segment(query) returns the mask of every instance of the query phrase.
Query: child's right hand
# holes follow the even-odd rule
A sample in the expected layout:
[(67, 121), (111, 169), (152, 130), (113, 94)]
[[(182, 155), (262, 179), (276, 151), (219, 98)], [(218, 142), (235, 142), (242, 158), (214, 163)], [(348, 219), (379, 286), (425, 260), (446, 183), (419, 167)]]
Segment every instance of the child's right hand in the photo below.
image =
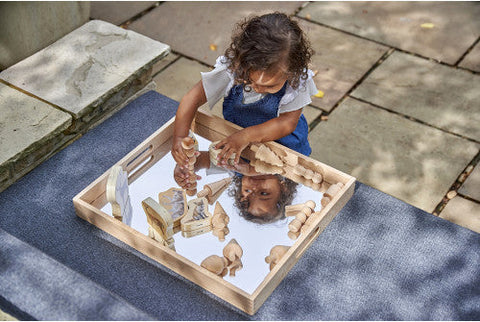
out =
[(184, 137), (174, 137), (173, 140), (172, 148), (171, 152), (173, 157), (175, 161), (179, 166), (183, 168), (187, 166), (188, 164), (188, 158), (181, 144)]

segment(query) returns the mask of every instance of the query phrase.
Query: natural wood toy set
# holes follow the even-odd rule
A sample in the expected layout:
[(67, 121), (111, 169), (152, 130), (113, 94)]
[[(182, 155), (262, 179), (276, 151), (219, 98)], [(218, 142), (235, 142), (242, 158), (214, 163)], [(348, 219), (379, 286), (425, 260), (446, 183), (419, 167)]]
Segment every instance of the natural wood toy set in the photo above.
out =
[[(324, 200), (313, 200), (318, 204), (322, 204), (321, 211), (312, 212), (304, 222), (308, 224), (290, 247), (278, 247), (271, 250), (272, 254), (265, 254), (265, 264), (272, 269), (251, 293), (245, 291), (179, 254), (174, 250), (175, 246), (172, 236), (181, 231), (187, 234), (194, 234), (207, 226), (219, 239), (228, 238), (229, 221), (220, 204), (211, 215), (205, 209), (205, 205), (215, 199), (215, 192), (203, 192), (204, 196), (192, 199), (192, 208), (182, 202), (176, 203), (172, 200), (186, 200), (185, 194), (195, 196), (195, 191), (169, 191), (168, 186), (163, 196), (143, 200), (142, 205), (145, 212), (143, 215), (152, 229), (149, 236), (136, 230), (128, 225), (128, 201), (112, 206), (114, 216), (101, 210), (110, 200), (118, 200), (122, 198), (111, 198), (113, 191), (121, 191), (126, 181), (130, 185), (170, 152), (173, 135), (174, 119), (172, 119), (77, 195), (73, 201), (78, 216), (93, 224), (163, 265), (249, 314), (254, 314), (266, 300), (313, 241), (320, 234), (347, 202), (353, 194), (355, 182), (354, 178), (327, 165), (297, 153), (274, 142), (253, 145), (242, 154), (259, 172), (278, 173), (292, 180), (324, 193)], [(240, 127), (214, 116), (198, 110), (193, 126), (193, 133), (212, 142), (220, 140), (238, 131)], [(223, 274), (226, 267), (236, 275), (243, 257), (238, 255), (230, 262), (222, 260), (223, 268), (219, 275)], [(124, 170), (123, 178), (116, 183), (107, 184), (115, 169)], [(203, 222), (203, 227), (190, 222), (194, 217), (199, 219), (193, 220)], [(192, 149), (191, 145), (186, 142), (185, 149)], [(326, 192), (330, 187), (337, 185), (332, 191)], [(191, 158), (196, 155), (190, 151)], [(240, 278), (240, 271), (235, 278)], [(161, 210), (157, 205), (163, 205)]]

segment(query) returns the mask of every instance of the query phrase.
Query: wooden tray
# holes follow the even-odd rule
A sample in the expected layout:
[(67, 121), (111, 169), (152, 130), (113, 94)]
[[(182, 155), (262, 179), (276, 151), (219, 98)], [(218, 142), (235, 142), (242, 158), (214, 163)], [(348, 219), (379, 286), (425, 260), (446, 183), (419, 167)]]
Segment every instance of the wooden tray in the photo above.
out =
[[(300, 154), (274, 142), (265, 144), (275, 151), (285, 150), (298, 156), (300, 162), (304, 167), (314, 169), (322, 169), (324, 180), (319, 190), (325, 192), (330, 185), (340, 182), (344, 184), (342, 188), (326, 206), (312, 215), (314, 219), (306, 231), (302, 233), (276, 266), (272, 269), (252, 294), (248, 293), (210, 272), (165, 246), (116, 219), (112, 216), (100, 210), (107, 204), (106, 193), (106, 185), (110, 169), (105, 173), (74, 197), (73, 201), (77, 215), (172, 270), (247, 313), (252, 315), (256, 312), (310, 245), (326, 227), (351, 197), (354, 191), (355, 178), (339, 171), (329, 166)], [(143, 174), (170, 151), (172, 142), (174, 117), (116, 164), (121, 166), (128, 172), (129, 185)], [(211, 116), (202, 111), (198, 111), (193, 127), (195, 133), (213, 142), (224, 138), (242, 128), (215, 116)], [(247, 150), (243, 155), (250, 159), (253, 152)], [(320, 204), (320, 199), (314, 201)]]

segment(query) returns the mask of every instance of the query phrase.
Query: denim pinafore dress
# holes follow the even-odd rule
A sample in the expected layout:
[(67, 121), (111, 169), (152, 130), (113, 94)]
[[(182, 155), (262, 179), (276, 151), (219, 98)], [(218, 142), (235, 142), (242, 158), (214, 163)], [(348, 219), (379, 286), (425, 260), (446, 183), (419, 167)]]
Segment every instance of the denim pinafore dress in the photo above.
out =
[[(243, 104), (243, 85), (236, 85), (232, 87), (228, 96), (224, 99), (223, 106), (223, 115), (226, 120), (243, 127), (248, 127), (260, 124), (277, 117), (278, 110), (280, 101), (286, 91), (287, 81), (282, 89), (276, 93), (272, 94), (267, 94), (261, 99), (255, 102), (248, 104)], [(309, 156), (312, 150), (308, 141), (308, 125), (303, 113), (298, 122), (296, 129), (290, 134), (276, 141), (281, 144), (304, 155)]]

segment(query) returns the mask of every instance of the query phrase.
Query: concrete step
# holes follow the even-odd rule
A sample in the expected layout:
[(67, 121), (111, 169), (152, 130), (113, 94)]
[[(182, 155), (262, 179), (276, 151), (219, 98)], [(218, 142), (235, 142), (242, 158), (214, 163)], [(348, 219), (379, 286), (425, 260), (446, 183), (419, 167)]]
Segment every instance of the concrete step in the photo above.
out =
[(169, 46), (132, 31), (123, 29), (109, 23), (98, 20), (92, 20), (40, 51), (5, 70), (0, 73), (0, 125), (0, 143), (0, 192), (51, 155), (83, 134), (88, 130), (120, 109), (130, 100), (147, 89), (154, 89), (151, 75), (153, 66), (161, 59), (169, 53)]
[(0, 287), (2, 294), (0, 301), (0, 307), (7, 307), (14, 308), (12, 314), (23, 320), (134, 320), (154, 320), (151, 316), (82, 275), (76, 272), (37, 249), (0, 229), (1, 258), (0, 265)]

